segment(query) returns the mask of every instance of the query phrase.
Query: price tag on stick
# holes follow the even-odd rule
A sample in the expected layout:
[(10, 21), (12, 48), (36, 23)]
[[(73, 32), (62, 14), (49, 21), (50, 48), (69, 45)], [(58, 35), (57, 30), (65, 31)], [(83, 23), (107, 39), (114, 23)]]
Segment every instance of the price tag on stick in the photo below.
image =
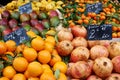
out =
[(19, 10), (20, 14), (26, 13), (30, 14), (28, 13), (32, 12), (32, 9), (31, 2), (28, 3), (19, 7)]
[(14, 40), (16, 43), (18, 45), (23, 42), (27, 40), (29, 40), (29, 38), (26, 33), (26, 30), (23, 28), (21, 28), (5, 36), (4, 37), (4, 41), (10, 40)]

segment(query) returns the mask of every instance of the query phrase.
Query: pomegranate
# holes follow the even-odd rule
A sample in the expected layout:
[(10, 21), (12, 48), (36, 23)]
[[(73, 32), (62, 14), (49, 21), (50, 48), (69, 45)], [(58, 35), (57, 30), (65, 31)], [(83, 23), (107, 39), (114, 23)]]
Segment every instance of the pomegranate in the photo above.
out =
[(88, 63), (84, 61), (79, 61), (77, 62), (72, 66), (70, 71), (73, 78), (77, 78), (78, 80), (78, 78), (82, 79), (86, 79), (91, 73), (91, 69)]
[(82, 47), (87, 47), (87, 40), (85, 38), (81, 37), (75, 37), (72, 41), (72, 45), (75, 47), (84, 46)]
[(108, 52), (107, 48), (101, 45), (97, 45), (93, 46), (90, 50), (90, 58), (94, 60), (99, 57), (108, 57), (109, 56), (109, 52)]
[(90, 54), (88, 49), (85, 47), (78, 47), (74, 49), (71, 54), (70, 59), (72, 62), (76, 62), (82, 60), (87, 61), (89, 57), (89, 53)]
[(90, 41), (88, 39), (88, 47), (91, 48), (96, 45), (99, 45), (99, 41), (98, 40), (94, 40)]
[(61, 41), (66, 40), (70, 40), (70, 42), (73, 38), (73, 36), (71, 32), (69, 32), (71, 31), (65, 28), (64, 28), (58, 32), (58, 40)]
[(120, 42), (111, 42), (109, 46), (108, 45), (108, 50), (110, 54), (110, 56), (108, 57), (113, 58), (117, 56), (120, 56)]
[(88, 77), (87, 80), (103, 80), (101, 78), (95, 75), (92, 75)]
[(114, 68), (115, 72), (120, 73), (120, 56), (117, 56), (113, 58), (112, 60), (113, 66), (113, 70)]
[(57, 50), (59, 54), (59, 55), (63, 56), (67, 56), (72, 52), (73, 48), (72, 43), (71, 45), (71, 41), (67, 40), (66, 40), (59, 42), (57, 46)]
[(120, 74), (116, 73), (112, 73), (109, 77), (104, 80), (120, 80)]
[(87, 34), (87, 31), (85, 27), (84, 26), (76, 25), (74, 26), (72, 26), (71, 29), (72, 32), (75, 37), (84, 37), (85, 38)]
[(111, 73), (113, 69), (113, 65), (110, 59), (105, 57), (100, 57), (96, 59), (95, 60), (93, 67), (93, 70), (97, 76), (102, 77), (100, 78), (105, 78), (109, 76), (110, 76)]

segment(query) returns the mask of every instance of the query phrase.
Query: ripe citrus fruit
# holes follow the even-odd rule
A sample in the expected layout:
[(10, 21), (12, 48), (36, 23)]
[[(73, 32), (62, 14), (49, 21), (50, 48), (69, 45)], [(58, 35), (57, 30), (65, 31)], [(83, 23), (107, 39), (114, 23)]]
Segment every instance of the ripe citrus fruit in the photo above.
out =
[(13, 67), (14, 67), (16, 71), (21, 72), (25, 71), (26, 70), (28, 65), (28, 61), (23, 57), (18, 57), (14, 59), (13, 62)]
[(53, 45), (55, 45), (55, 38), (52, 36), (47, 36), (45, 40), (45, 42), (49, 42)]
[(35, 50), (39, 51), (44, 49), (44, 40), (40, 37), (39, 36), (35, 38), (31, 41), (31, 45)]
[(58, 80), (67, 80), (67, 76), (63, 73), (60, 73)]
[(50, 66), (53, 66), (56, 62), (61, 61), (62, 61), (61, 57), (57, 54), (51, 54), (52, 56), (50, 62), (49, 61)]
[(8, 59), (6, 55), (8, 54), (13, 57), (14, 57), (14, 53), (10, 52), (5, 52), (5, 55), (1, 57), (3, 58), (1, 59), (8, 60)]
[(35, 49), (31, 48), (24, 48), (23, 52), (23, 56), (26, 58), (28, 62), (34, 61), (37, 57), (37, 53)]
[(13, 80), (26, 80), (25, 76), (21, 73), (17, 73), (17, 75), (16, 73), (12, 79)]
[(35, 77), (32, 77), (28, 78), (28, 80), (39, 80), (39, 78)]
[(0, 80), (11, 80), (6, 77), (1, 77)]
[(16, 42), (12, 40), (8, 40), (7, 42), (6, 40), (7, 50), (12, 52), (15, 51), (15, 50), (17, 46), (16, 47)]
[(9, 78), (9, 79), (13, 78), (13, 77), (16, 73), (15, 69), (11, 66), (8, 66), (4, 68), (3, 71), (3, 76)]
[(53, 44), (49, 42), (45, 42), (45, 48), (44, 49), (49, 51), (51, 54), (52, 50), (53, 52), (54, 46)]
[(43, 50), (39, 52), (38, 55), (38, 61), (44, 64), (48, 63), (51, 59), (51, 53), (50, 52), (46, 50)]
[(40, 76), (38, 75), (42, 74), (43, 71), (42, 66), (40, 63), (35, 61), (36, 62), (33, 62), (29, 63), (27, 70), (30, 76), (35, 77)]
[(0, 42), (0, 55), (4, 54), (7, 50), (7, 46), (4, 42)]
[(30, 75), (27, 70), (24, 72), (24, 76), (27, 78), (31, 77), (30, 76)]
[(50, 69), (50, 66), (47, 64), (42, 64), (43, 71), (44, 70), (48, 68)]
[(59, 69), (61, 71), (59, 72), (66, 73), (67, 69), (67, 66), (64, 62), (60, 61), (58, 62), (56, 62), (53, 67), (53, 71), (55, 71)]
[(53, 74), (48, 73), (44, 73), (40, 76), (40, 80), (56, 80)]

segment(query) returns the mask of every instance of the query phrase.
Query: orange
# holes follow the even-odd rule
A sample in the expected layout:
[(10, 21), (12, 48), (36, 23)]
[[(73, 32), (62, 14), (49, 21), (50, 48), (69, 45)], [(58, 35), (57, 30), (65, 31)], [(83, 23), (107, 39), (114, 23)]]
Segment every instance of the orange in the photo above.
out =
[(0, 42), (0, 55), (4, 54), (7, 50), (7, 46), (4, 42)]
[(21, 73), (17, 73), (17, 75), (16, 73), (12, 79), (13, 80), (26, 80), (25, 76)]
[(117, 37), (120, 38), (120, 32), (117, 32)]
[(24, 76), (27, 78), (31, 77), (27, 70), (24, 72)]
[(61, 61), (62, 61), (61, 57), (57, 54), (52, 54), (52, 56), (50, 62), (49, 61), (50, 66), (53, 66), (56, 62)]
[(4, 68), (3, 71), (3, 76), (9, 78), (9, 79), (13, 78), (13, 77), (16, 73), (15, 69), (11, 66), (8, 66)]
[(90, 23), (89, 22), (89, 20), (85, 19), (82, 21), (86, 24)]
[(14, 57), (14, 53), (10, 52), (6, 52), (4, 53), (6, 54), (1, 57), (5, 60), (7, 60), (9, 59), (5, 56), (8, 54), (13, 57)]
[(45, 50), (47, 50), (51, 53), (53, 51), (54, 47), (54, 45), (53, 45), (49, 42), (45, 42)]
[(44, 71), (44, 73), (48, 73), (53, 74), (53, 72), (50, 68), (46, 68)]
[(100, 16), (100, 20), (105, 20), (107, 18), (104, 16)]
[(56, 42), (55, 43), (55, 38), (52, 36), (47, 36), (45, 40), (45, 42), (49, 42), (55, 46)]
[(47, 64), (42, 64), (42, 67), (44, 71), (46, 69), (51, 67)]
[(117, 33), (113, 32), (115, 33), (112, 33), (112, 38), (117, 38)]
[(38, 61), (44, 64), (48, 63), (51, 59), (51, 53), (50, 52), (46, 50), (43, 50), (39, 52), (38, 55)]
[(60, 73), (59, 78), (56, 80), (67, 80), (67, 76), (63, 73)]
[(56, 80), (54, 75), (49, 73), (44, 73), (40, 76), (40, 80)]
[(44, 40), (40, 37), (38, 36), (31, 41), (31, 45), (35, 50), (39, 51), (44, 49)]
[(5, 77), (1, 77), (0, 80), (11, 80), (9, 78)]
[(34, 62), (29, 63), (27, 70), (30, 76), (35, 77), (36, 77), (42, 74), (43, 70), (42, 65), (38, 62), (34, 61)]
[(53, 71), (55, 71), (59, 69), (61, 71), (59, 72), (66, 73), (67, 69), (67, 66), (64, 62), (60, 61), (58, 62), (56, 62), (53, 67)]
[(14, 67), (16, 71), (21, 72), (25, 71), (26, 70), (28, 65), (28, 61), (23, 57), (16, 57), (13, 61), (13, 67)]
[(35, 77), (31, 77), (26, 80), (39, 80), (39, 78)]
[(34, 61), (37, 57), (37, 53), (35, 49), (33, 48), (24, 48), (23, 52), (23, 56), (26, 58), (28, 62)]
[(82, 24), (83, 23), (83, 19), (82, 21), (81, 19), (77, 21), (78, 24)]
[(81, 19), (85, 19), (86, 17), (83, 13), (81, 16)]
[(111, 4), (109, 4), (108, 7), (111, 8), (114, 6)]
[(58, 54), (57, 50), (55, 49), (54, 48), (51, 54)]
[(96, 17), (96, 13), (92, 12), (91, 15), (91, 17)]
[(31, 29), (30, 31), (28, 31), (26, 32), (29, 37), (33, 38), (37, 36)]
[(112, 29), (112, 31), (117, 31), (118, 28), (115, 26), (113, 26)]
[(117, 11), (113, 8), (111, 8), (111, 12), (114, 13)]
[(104, 12), (100, 12), (100, 15), (105, 16), (106, 14)]
[(17, 46), (15, 51), (17, 54), (23, 52), (24, 48), (26, 47), (25, 44), (22, 44)]
[(6, 40), (7, 50), (13, 52), (14, 52), (17, 46), (16, 47), (16, 42), (12, 40), (8, 40), (7, 42)]

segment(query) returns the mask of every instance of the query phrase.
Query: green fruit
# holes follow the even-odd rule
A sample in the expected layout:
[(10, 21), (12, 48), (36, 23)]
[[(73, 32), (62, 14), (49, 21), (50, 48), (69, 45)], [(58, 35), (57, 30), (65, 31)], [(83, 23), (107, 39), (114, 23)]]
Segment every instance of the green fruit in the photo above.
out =
[(40, 13), (39, 13), (38, 17), (39, 15), (39, 19), (47, 19), (48, 15), (46, 13), (42, 12)]
[(45, 28), (49, 29), (47, 28), (50, 28), (50, 22), (48, 20), (44, 19), (43, 21), (42, 19), (42, 24)]
[(13, 18), (17, 20), (20, 18), (20, 13), (17, 11), (15, 11), (11, 13), (11, 18)]
[(61, 20), (57, 17), (59, 16), (55, 16), (51, 18), (50, 17), (50, 22), (51, 26), (56, 27), (59, 25), (60, 21)]

